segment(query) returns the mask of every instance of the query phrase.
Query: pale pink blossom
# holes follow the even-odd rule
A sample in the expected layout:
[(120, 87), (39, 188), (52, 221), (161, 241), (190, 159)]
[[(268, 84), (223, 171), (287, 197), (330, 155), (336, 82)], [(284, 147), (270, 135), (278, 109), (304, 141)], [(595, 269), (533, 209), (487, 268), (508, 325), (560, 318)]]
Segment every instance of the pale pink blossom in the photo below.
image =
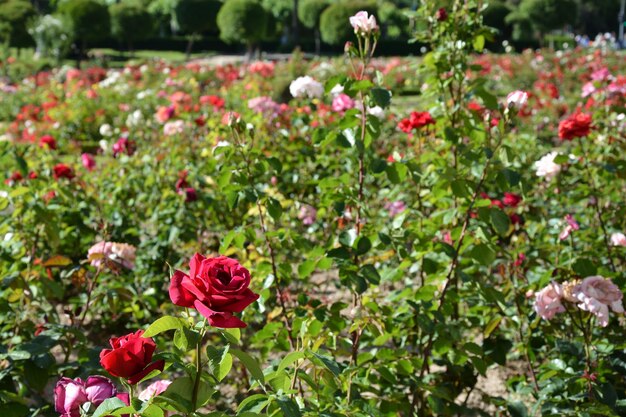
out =
[(519, 109), (525, 106), (528, 100), (528, 92), (517, 90), (512, 92), (507, 95), (506, 100), (507, 107), (511, 107)]
[(561, 166), (553, 161), (559, 155), (558, 152), (552, 152), (542, 157), (534, 164), (536, 171), (536, 175), (540, 177), (545, 177), (546, 181), (548, 181), (555, 177), (561, 170)]
[(558, 313), (566, 311), (564, 306), (562, 304), (562, 290), (560, 285), (555, 282), (551, 282), (550, 284), (535, 294), (535, 301), (534, 308), (538, 315), (544, 319), (549, 320), (553, 318)]
[(373, 15), (369, 16), (367, 11), (359, 11), (357, 14), (349, 18), (349, 21), (355, 32), (362, 35), (366, 35), (373, 32), (377, 31), (378, 27), (376, 19)]
[(136, 249), (134, 246), (123, 243), (101, 241), (93, 245), (88, 251), (88, 258), (92, 266), (99, 268), (105, 265), (112, 267), (121, 266), (131, 270), (134, 268), (134, 263), (136, 256)]
[(623, 295), (618, 287), (609, 279), (599, 276), (590, 276), (585, 279), (573, 289), (572, 294), (575, 299), (579, 302), (577, 305), (581, 310), (588, 311), (597, 317), (600, 325), (605, 328), (608, 325), (609, 317), (609, 306), (614, 313), (624, 313), (622, 301)]
[(280, 112), (280, 105), (272, 100), (270, 97), (265, 96), (261, 96), (248, 100), (248, 107), (256, 113), (260, 113), (267, 117), (271, 119), (275, 118)]
[(172, 382), (168, 380), (158, 380), (151, 384), (138, 395), (138, 399), (143, 401), (147, 401), (154, 397), (158, 396), (165, 391)]
[(620, 232), (616, 232), (611, 235), (610, 238), (611, 245), (616, 246), (621, 246), (626, 247), (626, 235)]
[(164, 135), (168, 136), (172, 136), (178, 134), (180, 134), (184, 132), (185, 125), (183, 120), (178, 120), (174, 121), (171, 121), (166, 123), (163, 128)]
[(582, 95), (580, 95), (584, 98), (589, 96), (596, 92), (596, 88), (593, 82), (588, 82), (584, 84), (582, 88)]

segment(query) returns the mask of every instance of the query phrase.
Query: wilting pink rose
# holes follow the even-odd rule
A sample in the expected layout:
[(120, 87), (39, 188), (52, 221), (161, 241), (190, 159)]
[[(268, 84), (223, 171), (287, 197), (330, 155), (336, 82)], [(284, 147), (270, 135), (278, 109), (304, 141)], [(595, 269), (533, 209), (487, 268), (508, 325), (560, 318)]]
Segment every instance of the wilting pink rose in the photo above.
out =
[(611, 245), (616, 246), (621, 246), (626, 247), (626, 235), (620, 232), (616, 232), (618, 233), (613, 233), (610, 238)]
[(336, 112), (342, 112), (351, 109), (355, 106), (355, 102), (346, 94), (340, 93), (333, 99), (332, 104), (332, 110)]
[(396, 201), (385, 203), (385, 208), (388, 212), (390, 217), (394, 217), (406, 210), (406, 205), (403, 201), (399, 200)]
[(560, 284), (553, 282), (535, 294), (535, 301), (534, 308), (538, 315), (544, 319), (549, 320), (553, 318), (555, 314), (560, 313), (565, 311), (565, 307), (562, 305), (561, 300), (562, 290)]
[(88, 258), (92, 266), (98, 268), (104, 265), (114, 268), (118, 266), (122, 266), (128, 269), (133, 269), (136, 256), (136, 248), (131, 245), (123, 243), (109, 242), (102, 241), (93, 245), (88, 251)]
[(374, 15), (369, 16), (367, 11), (359, 11), (357, 14), (349, 18), (349, 21), (355, 32), (364, 35), (374, 32), (378, 30), (378, 26)]
[(618, 287), (609, 279), (599, 276), (591, 276), (586, 278), (572, 290), (572, 296), (579, 301), (578, 307), (584, 311), (588, 311), (597, 317), (601, 326), (606, 328), (609, 318), (609, 306), (614, 313), (624, 313), (622, 302), (623, 295)]
[(167, 380), (158, 380), (151, 384), (138, 395), (138, 398), (143, 401), (146, 401), (150, 399), (163, 393), (172, 382)]
[(572, 231), (579, 230), (580, 227), (578, 223), (573, 217), (570, 213), (565, 216), (565, 219), (567, 223), (566, 225), (560, 234), (559, 237), (560, 240), (564, 240), (568, 238), (570, 235)]
[(303, 222), (301, 223), (307, 226), (308, 226), (314, 223), (316, 219), (317, 211), (313, 206), (307, 205), (303, 205), (300, 209), (298, 216), (298, 218)]
[(87, 153), (83, 153), (81, 156), (82, 163), (85, 168), (91, 172), (94, 168), (95, 170), (96, 162), (94, 158), (93, 155)]
[(194, 308), (207, 319), (211, 326), (225, 328), (240, 328), (247, 327), (245, 323), (233, 315), (244, 310), (248, 306), (259, 298), (259, 295), (254, 293), (249, 289), (250, 279), (249, 271), (233, 259), (222, 256), (214, 258), (208, 258), (196, 253), (190, 262), (190, 271), (188, 275), (177, 269), (172, 277), (169, 292), (170, 297), (173, 303), (183, 307)]

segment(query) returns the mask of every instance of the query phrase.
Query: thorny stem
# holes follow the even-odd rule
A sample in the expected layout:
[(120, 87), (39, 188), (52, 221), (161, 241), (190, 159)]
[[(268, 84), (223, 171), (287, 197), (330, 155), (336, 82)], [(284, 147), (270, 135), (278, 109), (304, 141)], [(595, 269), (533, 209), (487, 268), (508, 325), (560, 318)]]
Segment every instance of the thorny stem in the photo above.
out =
[(197, 409), (197, 404), (199, 389), (201, 378), (202, 371), (201, 370), (202, 366), (201, 365), (202, 343), (204, 336), (206, 332), (205, 327), (203, 326), (198, 343), (196, 346), (196, 359), (195, 357), (196, 365), (196, 374), (192, 394), (192, 412), (195, 412)]
[[(449, 268), (439, 300), (439, 304), (433, 319), (433, 327), (437, 325), (439, 315), (445, 303), (445, 298), (453, 280), (453, 276), (458, 265), (460, 252), (467, 230), (470, 221), (473, 208), (487, 175), (489, 167), (498, 149), (502, 142), (502, 136), (501, 134), (499, 140), (491, 155), (487, 160), (484, 167), (479, 181), (473, 194), (469, 205), (466, 211), (460, 235), (457, 243), (452, 261)], [(435, 329), (429, 333), (425, 348), (422, 353), (422, 364), (419, 376), (420, 380), (428, 368), (428, 361), (434, 341)], [(413, 397), (412, 408), (416, 410), (419, 408), (420, 396), (417, 387)]]
[[(274, 247), (268, 234), (267, 228), (263, 211), (264, 206), (260, 202), (258, 198), (256, 204), (259, 214), (259, 220), (264, 239), (267, 246), (270, 258), (273, 276), (274, 276), (276, 297), (281, 308), (281, 316), (286, 328), (290, 347), (293, 350), (295, 346), (295, 342), (292, 333), (292, 328), (287, 315), (287, 311), (277, 269)], [(254, 177), (250, 169), (251, 163), (247, 154), (243, 150), (243, 144), (241, 143), (239, 134), (236, 129), (233, 129), (234, 137), (238, 146), (236, 147), (244, 160), (249, 180), (252, 180)]]
[(591, 203), (596, 213), (603, 235), (604, 242), (607, 252), (612, 272), (616, 272), (616, 267), (613, 259), (609, 236), (607, 230), (605, 223), (602, 216), (602, 209), (599, 203), (600, 194), (598, 192), (594, 176), (593, 176), (589, 167), (589, 160), (586, 148), (585, 147), (582, 138), (579, 138), (579, 142), (584, 158), (583, 164), (588, 178), (589, 184), (592, 190), (593, 194), (591, 199)]

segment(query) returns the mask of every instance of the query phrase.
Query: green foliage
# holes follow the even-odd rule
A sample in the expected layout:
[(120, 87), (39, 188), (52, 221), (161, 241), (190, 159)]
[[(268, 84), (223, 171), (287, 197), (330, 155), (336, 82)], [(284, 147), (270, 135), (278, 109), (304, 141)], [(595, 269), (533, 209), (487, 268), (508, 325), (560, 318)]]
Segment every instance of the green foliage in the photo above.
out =
[(10, 45), (16, 47), (27, 47), (33, 45), (33, 40), (27, 30), (28, 22), (35, 17), (36, 13), (34, 8), (29, 1), (23, 0), (7, 0), (5, 1), (0, 1), (0, 24), (4, 24), (6, 28), (4, 37), (7, 38)]
[(577, 0), (524, 0), (520, 3), (519, 10), (520, 15), (527, 17), (535, 28), (541, 32), (544, 33), (554, 29), (561, 29), (566, 25), (576, 25), (578, 18), (578, 10), (579, 4)]
[(109, 11), (111, 20), (111, 32), (114, 37), (121, 41), (125, 41), (131, 44), (135, 41), (148, 38), (153, 34), (155, 25), (152, 15), (139, 3), (125, 2), (113, 4), (109, 7)]
[(379, 5), (379, 9), (378, 14), (380, 18), (380, 23), (382, 24), (384, 33), (388, 38), (398, 38), (409, 35), (409, 28), (410, 24), (408, 16), (404, 12), (406, 11), (400, 8), (394, 2), (386, 1)]
[(330, 4), (328, 0), (299, 0), (298, 5), (298, 17), (304, 26), (310, 29), (318, 29), (320, 24), (320, 18), (323, 12)]
[(175, 14), (176, 20), (183, 31), (190, 34), (203, 32), (212, 29), (216, 28), (216, 19), (222, 5), (221, 1), (215, 0), (180, 0), (175, 7)]
[(217, 24), (220, 30), (220, 38), (226, 42), (231, 43), (243, 43), (251, 45), (263, 39), (267, 32), (268, 20), (267, 13), (260, 3), (254, 0), (227, 0), (220, 10), (217, 16)]
[(509, 4), (498, 0), (489, 3), (488, 7), (483, 11), (483, 20), (485, 25), (492, 27), (498, 30), (498, 38), (501, 40), (506, 39), (510, 39), (512, 32), (511, 25), (507, 24), (506, 17), (511, 13), (512, 9)]
[(340, 1), (326, 8), (322, 14), (320, 20), (320, 27), (321, 37), (324, 42), (334, 45), (339, 45), (349, 39), (353, 34), (353, 30), (349, 23), (349, 18), (361, 10), (367, 11), (368, 13), (376, 15), (377, 8), (375, 3), (367, 1)]
[(109, 35), (111, 26), (110, 17), (108, 9), (105, 5), (95, 0), (68, 0), (59, 7), (59, 12), (67, 18), (71, 28), (74, 39), (83, 42), (87, 42), (99, 40), (105, 38)]

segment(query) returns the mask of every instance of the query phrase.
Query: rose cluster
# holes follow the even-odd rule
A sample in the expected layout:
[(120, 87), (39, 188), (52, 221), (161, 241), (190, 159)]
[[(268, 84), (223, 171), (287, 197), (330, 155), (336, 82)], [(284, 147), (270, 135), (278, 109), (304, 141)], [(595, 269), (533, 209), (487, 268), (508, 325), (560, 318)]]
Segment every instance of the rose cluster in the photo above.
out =
[(568, 303), (577, 307), (581, 310), (587, 311), (596, 316), (600, 325), (606, 327), (609, 321), (609, 309), (616, 313), (624, 313), (622, 301), (623, 295), (617, 286), (609, 279), (599, 276), (591, 276), (579, 281), (569, 281), (562, 284), (552, 282), (535, 295), (534, 309), (543, 319), (550, 320), (557, 314), (567, 311)]
[(411, 133), (415, 129), (419, 129), (425, 126), (430, 125), (436, 123), (429, 112), (412, 112), (409, 117), (401, 120), (398, 125), (399, 129), (406, 133)]

